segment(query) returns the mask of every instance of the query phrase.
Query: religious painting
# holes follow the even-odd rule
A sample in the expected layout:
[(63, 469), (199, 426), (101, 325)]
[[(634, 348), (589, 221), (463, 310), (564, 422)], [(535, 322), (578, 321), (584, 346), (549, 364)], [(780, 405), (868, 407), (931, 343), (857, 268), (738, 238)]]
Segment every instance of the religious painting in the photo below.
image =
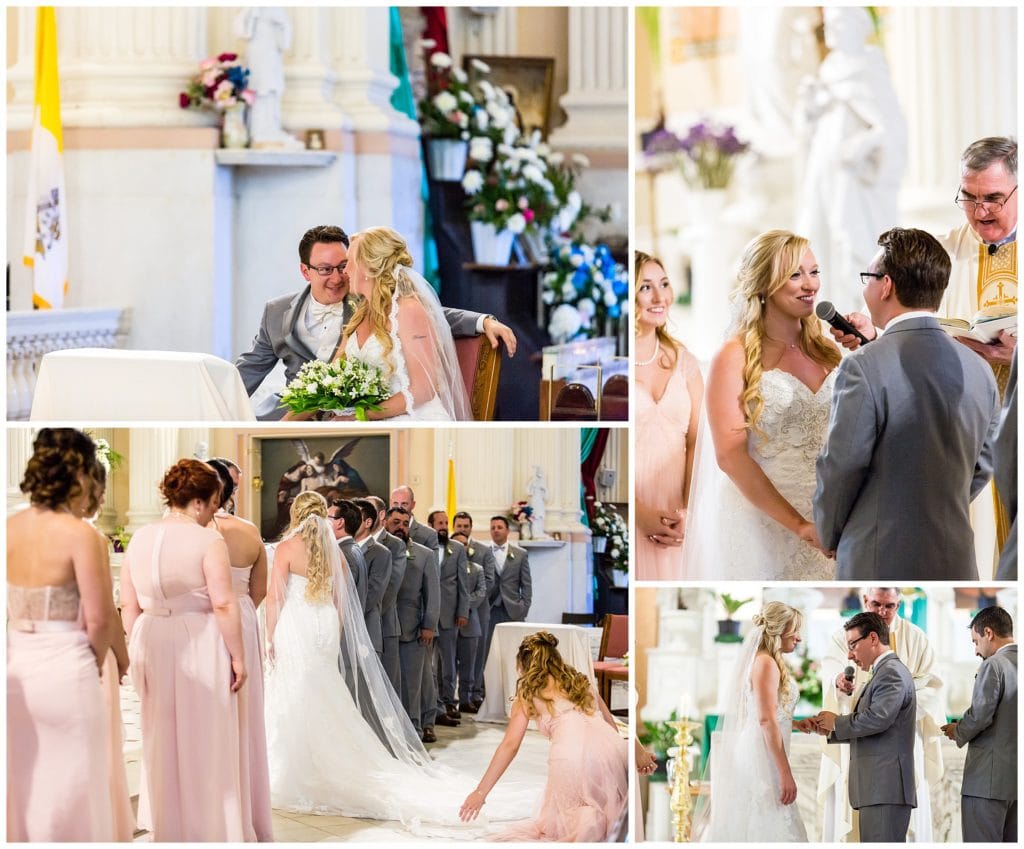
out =
[(259, 475), (263, 483), (260, 498), (260, 531), (265, 540), (276, 540), (289, 525), (289, 511), (295, 496), (304, 491), (315, 490), (329, 499), (363, 497), (372, 494), (387, 499), (391, 490), (391, 438), (389, 434), (356, 435), (345, 434), (332, 436), (254, 438), (260, 445), (261, 461)]
[(515, 107), (521, 130), (527, 135), (540, 129), (541, 137), (546, 140), (550, 131), (552, 94), (555, 60), (551, 58), (510, 56), (468, 56), (463, 56), (463, 68), (469, 75), (472, 84), (481, 75), (474, 65), (474, 60), (485, 63), (490, 69), (490, 73), (486, 75), (492, 84), (501, 88), (509, 95)]

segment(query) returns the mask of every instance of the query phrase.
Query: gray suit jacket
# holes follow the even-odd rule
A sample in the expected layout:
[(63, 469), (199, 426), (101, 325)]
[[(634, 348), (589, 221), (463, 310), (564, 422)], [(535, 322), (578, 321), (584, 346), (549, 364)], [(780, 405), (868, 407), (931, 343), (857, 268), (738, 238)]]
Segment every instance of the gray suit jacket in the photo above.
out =
[(367, 569), (363, 553), (352, 536), (338, 542), (340, 550), (348, 563), (357, 592), (361, 609), (365, 611), (367, 592)]
[(1015, 348), (1001, 418), (995, 438), (993, 448), (994, 479), (1001, 501), (1005, 505), (1011, 525), (997, 568), (996, 579), (1002, 581), (1017, 581), (1017, 430), (1017, 379), (1018, 357)]
[(410, 522), (409, 536), (412, 541), (431, 549), (436, 549), (438, 542), (437, 532), (428, 526), (421, 524), (413, 517)]
[(382, 638), (398, 638), (401, 632), (396, 606), (399, 589), (404, 577), (408, 552), (405, 542), (385, 531), (381, 534), (379, 542), (390, 551), (392, 563), (390, 576), (381, 603), (382, 631)]
[(428, 629), (436, 632), (439, 612), (439, 592), (438, 573), (435, 565), (436, 557), (433, 552), (415, 543), (409, 543), (405, 573), (396, 601), (398, 619), (400, 624), (400, 642), (409, 642), (419, 638), (421, 629)]
[(990, 366), (975, 353), (950, 339), (932, 317), (909, 318), (843, 360), (835, 383), (828, 440), (817, 460), (817, 485), (812, 512), (822, 546), (837, 551), (837, 580), (978, 580), (968, 505), (992, 476), (991, 447), (999, 412), (998, 394)]
[[(454, 628), (456, 618), (468, 618), (469, 605), (467, 585), (467, 562), (465, 547), (457, 541), (449, 540), (444, 550), (443, 557), (439, 565), (440, 599), (439, 628), (448, 629)], [(437, 555), (435, 548), (434, 555), (436, 561)]]
[(1017, 797), (1017, 646), (1015, 644), (1002, 649), (983, 661), (975, 678), (971, 704), (956, 727), (955, 742), (959, 747), (968, 746), (962, 786), (962, 795), (991, 799), (1015, 801)]
[(849, 743), (851, 748), (849, 795), (853, 809), (875, 805), (906, 805), (916, 807), (914, 763), (914, 746), (916, 719), (916, 697), (912, 675), (895, 654), (891, 652), (877, 662), (874, 674), (864, 689), (852, 713), (836, 717), (834, 730), (828, 738), (829, 743)]
[(466, 547), (468, 561), (482, 566), (487, 603), (480, 606), (479, 611), (483, 623), (487, 621), (491, 595), (492, 590), (496, 584), (496, 571), (494, 554), (489, 544), (470, 538)]
[(496, 574), (495, 584), (490, 593), (491, 607), (503, 605), (511, 620), (524, 622), (532, 602), (532, 585), (527, 551), (510, 543), (504, 566), (500, 575)]
[[(240, 355), (235, 362), (248, 394), (251, 396), (280, 360), (284, 363), (286, 380), (290, 382), (304, 363), (316, 358), (314, 354), (295, 334), (295, 324), (304, 314), (311, 288), (308, 283), (300, 292), (283, 295), (267, 302), (251, 350)], [(445, 308), (445, 315), (454, 337), (465, 337), (478, 335), (475, 329), (481, 314), (462, 310)], [(343, 326), (352, 315), (353, 306), (347, 298)], [(284, 413), (283, 409), (275, 418), (280, 418)]]
[(460, 637), (482, 637), (483, 633), (480, 612), (487, 604), (487, 588), (485, 580), (483, 567), (471, 561), (467, 564), (466, 577), (467, 596), (469, 608), (468, 622), (459, 631)]
[(374, 648), (379, 652), (383, 650), (382, 617), (382, 600), (388, 585), (392, 568), (392, 556), (389, 549), (369, 538), (363, 548), (367, 574), (367, 592), (364, 604), (364, 613), (367, 630)]

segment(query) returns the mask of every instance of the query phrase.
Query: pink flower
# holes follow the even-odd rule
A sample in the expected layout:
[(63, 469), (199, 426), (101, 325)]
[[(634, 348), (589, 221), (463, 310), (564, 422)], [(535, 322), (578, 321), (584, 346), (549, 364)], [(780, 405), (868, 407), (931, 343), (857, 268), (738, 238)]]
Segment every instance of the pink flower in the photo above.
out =
[(179, 104), (180, 108), (185, 109), (190, 107), (191, 100), (188, 94), (182, 91), (179, 95)]
[(216, 66), (216, 59), (208, 58), (199, 63), (199, 71), (205, 71)]
[(531, 223), (535, 219), (535, 214), (532, 209), (527, 208), (522, 211), (525, 219), (527, 223)]
[(508, 209), (510, 204), (506, 199), (502, 198), (495, 201), (495, 209), (500, 212), (502, 212)]
[(247, 88), (241, 92), (241, 97), (244, 102), (250, 106), (254, 104), (256, 97), (255, 92), (251, 89)]
[(521, 196), (518, 200), (517, 205), (520, 210), (526, 210), (529, 204), (529, 199), (525, 196)]
[(230, 62), (235, 61), (238, 57), (236, 53), (223, 53), (218, 55), (217, 60), (219, 62)]

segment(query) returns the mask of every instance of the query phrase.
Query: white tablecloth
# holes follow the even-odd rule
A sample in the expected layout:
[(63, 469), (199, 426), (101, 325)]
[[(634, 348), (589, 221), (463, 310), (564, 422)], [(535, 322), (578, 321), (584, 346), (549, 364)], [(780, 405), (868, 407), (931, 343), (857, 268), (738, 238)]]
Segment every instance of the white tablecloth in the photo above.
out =
[(209, 354), (89, 348), (50, 352), (43, 357), (39, 369), (30, 419), (35, 420), (74, 421), (251, 421), (255, 420), (245, 388), (234, 365)]
[(596, 683), (590, 646), (590, 629), (579, 626), (528, 622), (509, 622), (496, 625), (484, 671), (486, 697), (475, 717), (476, 721), (505, 722), (511, 712), (511, 700), (514, 695), (517, 678), (516, 655), (523, 639), (527, 636), (542, 630), (552, 633), (558, 640), (558, 650), (566, 662), (588, 676), (592, 683)]

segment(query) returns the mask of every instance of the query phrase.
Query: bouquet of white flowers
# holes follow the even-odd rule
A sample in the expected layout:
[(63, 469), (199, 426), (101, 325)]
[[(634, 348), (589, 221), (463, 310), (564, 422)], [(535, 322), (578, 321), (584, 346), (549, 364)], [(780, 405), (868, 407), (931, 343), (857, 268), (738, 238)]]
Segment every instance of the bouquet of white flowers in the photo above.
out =
[(380, 410), (379, 404), (391, 395), (385, 377), (380, 369), (357, 359), (344, 359), (331, 363), (315, 360), (308, 362), (301, 367), (294, 380), (289, 383), (281, 397), (281, 406), (287, 406), (291, 412), (302, 413), (319, 410), (351, 410), (359, 421), (367, 421), (366, 410)]
[(607, 537), (607, 551), (613, 568), (624, 572), (628, 571), (629, 541), (629, 533), (628, 526), (624, 517), (609, 505), (595, 501), (594, 506), (594, 519), (592, 528), (593, 534)]

